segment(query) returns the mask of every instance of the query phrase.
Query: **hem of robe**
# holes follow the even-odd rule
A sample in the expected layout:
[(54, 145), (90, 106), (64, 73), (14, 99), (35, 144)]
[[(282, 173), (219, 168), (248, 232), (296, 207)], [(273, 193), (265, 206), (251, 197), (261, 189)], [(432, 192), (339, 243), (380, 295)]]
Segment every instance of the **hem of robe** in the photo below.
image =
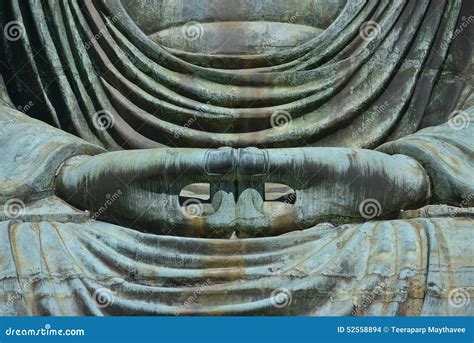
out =
[(471, 299), (473, 295), (473, 220), (466, 217), (448, 217), (379, 221), (335, 226), (321, 224), (309, 229), (275, 237), (240, 239), (208, 239), (153, 235), (95, 220), (79, 222), (13, 221), (0, 221), (0, 315), (234, 315), (375, 315), (379, 316), (396, 315), (474, 315)]

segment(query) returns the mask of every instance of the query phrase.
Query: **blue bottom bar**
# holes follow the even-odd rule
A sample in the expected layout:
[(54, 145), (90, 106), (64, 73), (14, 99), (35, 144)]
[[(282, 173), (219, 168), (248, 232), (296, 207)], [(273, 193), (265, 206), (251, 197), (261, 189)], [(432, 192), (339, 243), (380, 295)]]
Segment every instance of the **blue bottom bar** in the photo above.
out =
[(204, 342), (208, 343), (239, 342), (292, 342), (430, 342), (473, 342), (473, 317), (317, 317), (107, 317), (103, 318), (87, 317), (0, 317), (0, 342), (88, 342)]

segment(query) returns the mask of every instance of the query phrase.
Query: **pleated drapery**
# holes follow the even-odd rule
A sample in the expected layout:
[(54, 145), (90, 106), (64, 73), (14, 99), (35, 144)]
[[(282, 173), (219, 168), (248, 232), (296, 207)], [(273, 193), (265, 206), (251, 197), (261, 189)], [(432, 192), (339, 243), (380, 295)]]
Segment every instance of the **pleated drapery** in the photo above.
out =
[[(34, 97), (39, 100), (31, 114), (95, 144), (114, 150), (123, 148), (251, 146), (266, 147), (311, 146), (343, 146), (373, 148), (388, 140), (415, 132), (419, 127), (445, 59), (461, 8), (461, 1), (387, 1), (348, 1), (337, 18), (321, 33), (303, 44), (279, 51), (247, 56), (196, 54), (170, 49), (158, 44), (138, 28), (119, 1), (106, 0), (77, 2), (64, 0), (32, 1), (9, 0), (2, 4), (5, 21), (16, 20), (23, 23), (26, 35), (19, 41), (4, 40), (5, 54), (9, 75), (15, 75), (8, 88), (16, 104)], [(113, 118), (113, 124), (105, 131), (94, 125), (95, 115), (104, 110)], [(376, 26), (376, 34), (366, 37), (359, 31), (367, 22)], [(275, 117), (282, 113), (286, 125), (275, 125)]]

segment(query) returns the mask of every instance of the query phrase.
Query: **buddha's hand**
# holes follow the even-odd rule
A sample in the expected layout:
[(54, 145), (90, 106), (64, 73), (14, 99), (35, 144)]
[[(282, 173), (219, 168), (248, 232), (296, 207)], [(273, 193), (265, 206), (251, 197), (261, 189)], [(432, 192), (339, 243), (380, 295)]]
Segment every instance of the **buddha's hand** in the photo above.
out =
[[(421, 165), (412, 158), (401, 155), (392, 156), (370, 150), (337, 148), (243, 149), (222, 148), (218, 149), (157, 149), (104, 153), (96, 156), (78, 156), (67, 161), (60, 170), (57, 179), (57, 193), (65, 200), (78, 207), (93, 212), (94, 217), (139, 229), (161, 233), (187, 236), (228, 237), (235, 231), (240, 236), (261, 236), (272, 235), (309, 227), (321, 222), (345, 223), (396, 216), (400, 209), (417, 208), (425, 204), (429, 198), (429, 179)], [(196, 184), (210, 184), (210, 194), (197, 194), (179, 197), (185, 185)], [(272, 201), (266, 192), (272, 192), (270, 184), (285, 184), (292, 192)]]

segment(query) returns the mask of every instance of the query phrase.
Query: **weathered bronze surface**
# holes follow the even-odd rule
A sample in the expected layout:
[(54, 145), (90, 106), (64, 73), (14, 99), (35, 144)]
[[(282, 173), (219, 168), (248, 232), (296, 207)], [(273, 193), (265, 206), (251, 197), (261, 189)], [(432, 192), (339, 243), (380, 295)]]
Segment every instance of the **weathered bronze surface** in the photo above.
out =
[(154, 0), (34, 1), (6, 0), (0, 3), (1, 37), (0, 102), (0, 315), (384, 315), (473, 315), (474, 280), (474, 177), (474, 98), (472, 94), (474, 11), (472, 1), (278, 0)]

